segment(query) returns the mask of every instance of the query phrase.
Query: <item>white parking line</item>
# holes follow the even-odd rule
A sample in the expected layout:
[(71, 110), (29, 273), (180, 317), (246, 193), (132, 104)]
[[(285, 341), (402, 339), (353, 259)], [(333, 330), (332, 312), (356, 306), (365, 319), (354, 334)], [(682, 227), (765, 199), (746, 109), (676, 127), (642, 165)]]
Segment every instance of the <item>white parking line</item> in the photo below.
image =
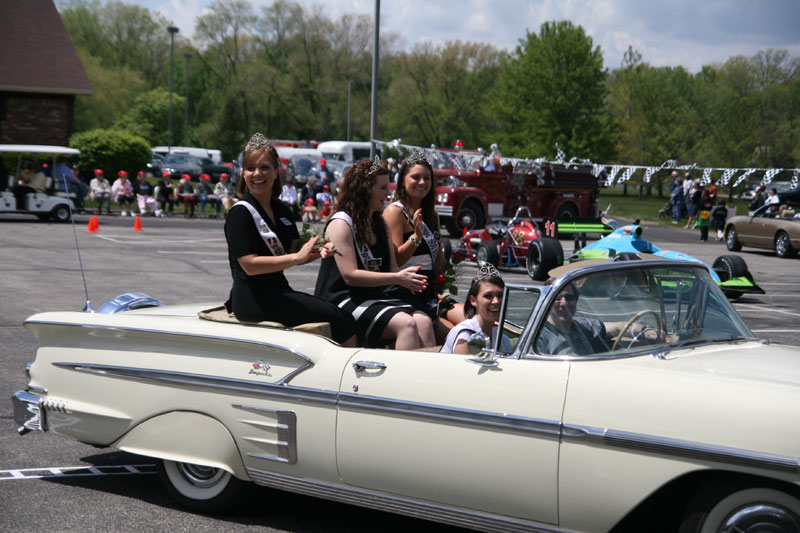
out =
[(798, 331), (795, 329), (752, 329), (751, 332), (756, 333), (795, 333)]
[(155, 474), (155, 464), (140, 464), (138, 465), (118, 465), (96, 466), (56, 467), (49, 467), (11, 470), (6, 470), (0, 471), (0, 481), (9, 480), (34, 479), (49, 478), (98, 476), (117, 475), (148, 475)]
[(157, 253), (162, 254), (190, 255), (192, 254), (197, 255), (207, 255), (216, 253), (220, 255), (227, 255), (227, 252), (223, 252), (221, 251), (217, 252), (209, 251), (176, 251), (158, 250)]
[(129, 238), (119, 236), (95, 235), (98, 238), (119, 244), (153, 245), (154, 244), (168, 244), (172, 246), (181, 245), (211, 245), (222, 244), (226, 242), (224, 238), (216, 239), (199, 239), (183, 240), (171, 238), (154, 238), (146, 236), (139, 238), (135, 237)]
[(734, 304), (737, 308), (741, 308), (741, 311), (746, 311), (752, 309), (762, 311), (766, 311), (776, 313), (786, 314), (800, 317), (800, 313), (793, 312), (775, 309), (760, 306), (751, 304), (746, 304)]

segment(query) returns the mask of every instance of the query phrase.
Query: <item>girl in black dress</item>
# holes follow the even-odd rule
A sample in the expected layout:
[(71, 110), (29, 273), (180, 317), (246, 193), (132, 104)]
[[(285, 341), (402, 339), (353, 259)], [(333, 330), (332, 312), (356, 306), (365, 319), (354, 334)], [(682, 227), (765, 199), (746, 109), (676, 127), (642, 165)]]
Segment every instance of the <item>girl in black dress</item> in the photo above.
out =
[(394, 295), (412, 304), (416, 308), (426, 313), (432, 319), (438, 345), (443, 342), (453, 325), (466, 319), (462, 305), (449, 298), (440, 300), (435, 280), (442, 272), (444, 260), (438, 215), (435, 210), (435, 190), (433, 169), (424, 152), (415, 149), (404, 161), (399, 170), (396, 190), (394, 196), (395, 201), (384, 210), (383, 216), (386, 222), (399, 266), (421, 266), (419, 273), (428, 276), (428, 289), (415, 294), (403, 288), (393, 291)]
[(379, 161), (364, 160), (357, 163), (348, 170), (339, 194), (335, 210), (326, 229), (326, 236), (341, 254), (323, 260), (317, 281), (315, 295), (333, 302), (356, 318), (361, 338), (370, 346), (378, 346), (383, 341), (394, 341), (396, 349), (410, 349), (435, 345), (431, 319), (406, 302), (389, 296), (386, 291), (390, 285), (399, 285), (414, 292), (424, 291), (427, 286), (427, 277), (418, 273), (420, 266), (414, 266), (398, 271), (394, 255), (394, 248), (389, 241), (386, 226), (381, 215), (388, 192), (389, 174)]
[(356, 346), (356, 327), (352, 317), (335, 306), (310, 295), (292, 290), (284, 274), (285, 269), (332, 255), (335, 249), (329, 244), (316, 253), (314, 249), (319, 239), (315, 237), (299, 247), (299, 234), (290, 210), (278, 198), (281, 187), (278, 171), (278, 157), (276, 149), (258, 132), (251, 139), (244, 151), (242, 159), (242, 175), (238, 185), (238, 196), (242, 199), (231, 208), (225, 223), (225, 232), (233, 281), (230, 299), (225, 305), (239, 320), (248, 322), (275, 321), (290, 327), (307, 322), (330, 322), (334, 340), (347, 346)]

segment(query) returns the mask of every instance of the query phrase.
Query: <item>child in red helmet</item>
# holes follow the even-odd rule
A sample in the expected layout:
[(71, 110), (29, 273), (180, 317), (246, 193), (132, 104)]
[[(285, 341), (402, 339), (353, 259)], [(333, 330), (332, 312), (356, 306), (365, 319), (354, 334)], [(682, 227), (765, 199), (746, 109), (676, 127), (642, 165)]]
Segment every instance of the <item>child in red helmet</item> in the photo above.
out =
[(305, 223), (309, 223), (320, 222), (320, 215), (317, 209), (314, 199), (308, 198), (305, 202), (303, 209), (302, 216), (302, 221)]
[(322, 222), (326, 222), (330, 219), (331, 213), (331, 202), (327, 200), (323, 201), (323, 206), (320, 212)]

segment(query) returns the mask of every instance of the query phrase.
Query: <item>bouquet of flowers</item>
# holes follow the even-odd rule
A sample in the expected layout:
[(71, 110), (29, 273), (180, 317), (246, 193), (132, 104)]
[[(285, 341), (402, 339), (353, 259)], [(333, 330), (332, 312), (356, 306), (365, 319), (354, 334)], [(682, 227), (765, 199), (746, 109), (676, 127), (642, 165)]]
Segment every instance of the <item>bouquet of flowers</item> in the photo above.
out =
[[(307, 223), (304, 223), (300, 237), (301, 242), (305, 243), (315, 237), (319, 237), (319, 239), (314, 247), (314, 251), (319, 252), (328, 242), (324, 235), (324, 231), (322, 229)], [(337, 255), (342, 255), (339, 251), (333, 251)]]

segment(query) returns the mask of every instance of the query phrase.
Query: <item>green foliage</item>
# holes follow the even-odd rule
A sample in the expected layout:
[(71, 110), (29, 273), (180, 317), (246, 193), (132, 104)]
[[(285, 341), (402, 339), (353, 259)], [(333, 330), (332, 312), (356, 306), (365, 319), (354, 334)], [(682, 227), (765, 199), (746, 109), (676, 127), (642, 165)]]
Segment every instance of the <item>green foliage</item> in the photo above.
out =
[[(136, 97), (130, 110), (114, 124), (114, 129), (121, 129), (137, 135), (145, 139), (152, 146), (167, 145), (169, 128), (169, 92), (161, 87), (141, 94)], [(184, 123), (184, 97), (173, 94), (172, 100), (173, 112), (173, 145), (179, 145), (183, 139)]]
[(606, 91), (602, 52), (580, 26), (575, 26), (568, 21), (542, 23), (539, 34), (529, 33), (520, 43), (499, 80), (495, 101), (501, 125), (498, 138), (502, 139), (504, 154), (514, 154), (524, 157), (544, 154), (555, 156), (555, 142), (566, 152), (596, 159), (606, 159), (611, 153), (609, 124), (603, 112)]
[[(562, 21), (542, 24), (537, 33), (528, 32), (511, 55), (486, 44), (457, 41), (436, 45), (422, 42), (409, 51), (397, 47), (397, 35), (382, 28), (378, 108), (378, 138), (402, 138), (404, 143), (448, 147), (459, 137), (468, 148), (498, 143), (504, 156), (554, 157), (556, 141), (566, 154), (605, 163), (657, 165), (668, 159), (714, 167), (800, 167), (800, 60), (781, 50), (765, 50), (752, 57), (733, 57), (723, 64), (705, 66), (694, 76), (681, 67), (653, 67), (631, 47), (619, 69), (604, 72), (602, 51), (579, 25)], [(173, 111), (173, 144), (184, 143), (184, 91), (189, 88), (189, 144), (221, 149), (225, 159), (234, 159), (254, 130), (276, 139), (346, 139), (348, 83), (351, 88), (351, 140), (367, 140), (370, 132), (372, 21), (370, 15), (345, 15), (335, 19), (325, 16), (320, 5), (308, 8), (293, 0), (277, 0), (256, 10), (253, 0), (214, 0), (196, 21), (192, 43), (182, 34), (175, 35)], [(95, 91), (76, 98), (75, 131), (115, 128), (143, 136), (150, 144), (167, 144), (170, 52), (169, 22), (153, 11), (118, 1), (92, 0), (58, 0), (60, 12)], [(655, 175), (653, 184), (659, 187), (668, 171)], [(187, 81), (185, 53), (192, 53)], [(629, 185), (639, 184), (640, 170)]]
[(131, 133), (120, 130), (110, 130), (97, 129), (74, 134), (70, 139), (70, 146), (80, 150), (79, 164), (81, 171), (88, 176), (97, 168), (102, 168), (108, 177), (115, 176), (118, 170), (126, 170), (133, 174), (144, 169), (151, 158), (150, 147), (145, 139)]

